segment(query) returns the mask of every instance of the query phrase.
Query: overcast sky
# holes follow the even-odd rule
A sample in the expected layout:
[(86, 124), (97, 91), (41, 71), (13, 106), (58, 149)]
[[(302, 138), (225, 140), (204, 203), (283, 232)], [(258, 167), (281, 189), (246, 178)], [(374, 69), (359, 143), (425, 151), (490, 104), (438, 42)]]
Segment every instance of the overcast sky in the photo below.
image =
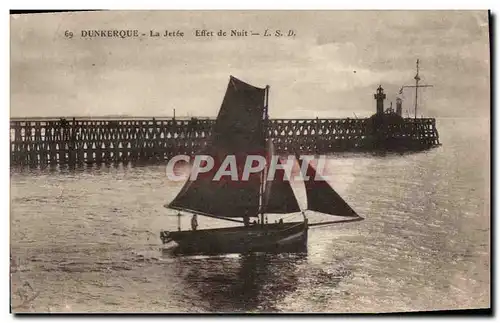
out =
[[(270, 84), (270, 117), (365, 117), (375, 112), (374, 92), (380, 83), (387, 90), (386, 106), (395, 99), (400, 85), (414, 83), (415, 60), (420, 57), (422, 82), (433, 84), (434, 88), (422, 90), (419, 114), (434, 117), (489, 117), (489, 61), (488, 18), (486, 11), (381, 11), (261, 12), (115, 11), (11, 16), (11, 116), (101, 116), (105, 115), (170, 116), (174, 107), (178, 116), (215, 116), (220, 106), (230, 74), (260, 88)], [(150, 29), (182, 30), (186, 36), (181, 39), (81, 39), (80, 32), (89, 29), (137, 29), (148, 34)], [(257, 37), (200, 39), (193, 36), (194, 29), (245, 29), (263, 33), (265, 29), (296, 30), (296, 38)], [(404, 109), (413, 113), (413, 91), (404, 91)], [(64, 37), (65, 30), (71, 30), (76, 36), (70, 40)]]

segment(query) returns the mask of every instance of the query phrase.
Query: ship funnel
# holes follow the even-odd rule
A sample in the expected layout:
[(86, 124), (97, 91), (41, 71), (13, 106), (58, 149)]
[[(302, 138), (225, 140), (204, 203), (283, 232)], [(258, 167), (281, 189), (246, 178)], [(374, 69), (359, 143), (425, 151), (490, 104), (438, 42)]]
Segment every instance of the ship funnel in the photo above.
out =
[(398, 97), (397, 99), (396, 97), (396, 113), (398, 116), (402, 116), (402, 99)]

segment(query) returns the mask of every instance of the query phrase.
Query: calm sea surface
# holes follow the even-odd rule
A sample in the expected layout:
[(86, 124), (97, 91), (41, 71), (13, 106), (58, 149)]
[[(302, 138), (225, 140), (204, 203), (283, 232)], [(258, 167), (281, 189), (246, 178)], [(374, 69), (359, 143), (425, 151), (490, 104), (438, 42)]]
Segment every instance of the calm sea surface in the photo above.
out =
[[(488, 307), (490, 303), (489, 119), (440, 119), (437, 124), (443, 146), (426, 152), (386, 156), (342, 154), (329, 157), (328, 170), (334, 174), (331, 184), (365, 220), (358, 222), (309, 229), (308, 254), (255, 255), (232, 255), (213, 257), (174, 257), (163, 251), (158, 237), (160, 229), (175, 230), (177, 225), (176, 213), (161, 207), (176, 195), (182, 184), (168, 182), (164, 166), (114, 166), (90, 167), (79, 171), (11, 169), (11, 206), (12, 304), (17, 312), (222, 312), (247, 311), (310, 312), (377, 312)], [(229, 224), (213, 219), (200, 218), (200, 229)], [(310, 223), (325, 220), (327, 216), (309, 212)], [(297, 182), (294, 189), (305, 207), (303, 188)], [(185, 217), (182, 227), (189, 228), (189, 218)]]

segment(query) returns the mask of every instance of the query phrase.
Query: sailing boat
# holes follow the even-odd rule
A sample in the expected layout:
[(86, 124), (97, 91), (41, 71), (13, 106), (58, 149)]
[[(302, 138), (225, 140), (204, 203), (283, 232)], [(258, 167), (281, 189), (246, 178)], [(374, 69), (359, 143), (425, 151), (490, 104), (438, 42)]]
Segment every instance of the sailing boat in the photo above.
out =
[[(240, 226), (198, 230), (180, 230), (180, 225), (177, 231), (160, 231), (160, 237), (164, 245), (174, 240), (181, 252), (210, 253), (234, 253), (291, 250), (303, 250), (307, 247), (308, 228), (316, 225), (363, 220), (356, 213), (308, 163), (305, 184), (309, 210), (346, 217), (350, 219), (309, 224), (304, 212), (302, 210), (303, 221), (282, 223), (267, 223), (267, 214), (287, 214), (301, 211), (289, 180), (284, 180), (284, 169), (276, 169), (274, 180), (267, 180), (268, 167), (257, 173), (252, 173), (246, 181), (236, 181), (223, 177), (215, 182), (213, 174), (187, 180), (178, 195), (165, 207), (197, 215), (210, 217), (245, 224)], [(255, 87), (231, 76), (218, 116), (213, 127), (211, 136), (203, 153), (213, 157), (215, 161), (222, 160), (229, 155), (234, 155), (238, 161), (245, 160), (248, 155), (257, 155), (268, 156), (274, 152), (272, 141), (267, 135), (269, 86), (262, 88)], [(260, 218), (259, 222), (250, 224), (249, 218)], [(302, 160), (298, 161), (302, 170)]]

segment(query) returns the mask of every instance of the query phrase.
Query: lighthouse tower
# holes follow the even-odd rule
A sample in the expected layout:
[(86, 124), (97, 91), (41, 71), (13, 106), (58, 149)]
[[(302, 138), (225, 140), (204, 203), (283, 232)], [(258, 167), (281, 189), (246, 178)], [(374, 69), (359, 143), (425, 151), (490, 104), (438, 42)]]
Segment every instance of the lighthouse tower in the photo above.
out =
[(377, 115), (382, 115), (384, 111), (384, 100), (386, 99), (386, 95), (384, 92), (384, 91), (380, 84), (375, 95), (374, 93), (374, 97), (377, 103)]

